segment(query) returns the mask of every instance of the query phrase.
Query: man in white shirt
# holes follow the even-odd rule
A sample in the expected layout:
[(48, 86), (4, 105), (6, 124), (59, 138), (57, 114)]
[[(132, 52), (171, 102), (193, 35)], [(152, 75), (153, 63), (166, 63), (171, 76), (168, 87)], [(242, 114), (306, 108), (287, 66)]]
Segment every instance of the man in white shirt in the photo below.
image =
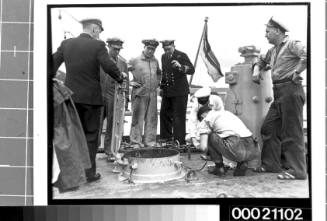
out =
[(247, 169), (247, 162), (253, 159), (259, 155), (259, 149), (252, 136), (252, 133), (236, 115), (228, 111), (222, 110), (218, 111), (212, 110), (210, 106), (204, 104), (199, 110), (197, 115), (200, 122), (199, 130), (200, 136), (200, 144), (197, 148), (208, 152), (212, 159), (215, 163), (215, 167), (209, 169), (209, 173), (219, 176), (223, 176), (225, 173), (223, 161), (223, 157), (233, 161), (237, 162), (237, 166), (233, 174), (235, 176), (244, 176)]
[(199, 142), (199, 135), (198, 130), (199, 122), (197, 118), (197, 114), (199, 109), (204, 105), (208, 105), (214, 110), (223, 110), (224, 108), (222, 99), (217, 95), (215, 95), (211, 94), (211, 89), (208, 87), (204, 87), (199, 89), (194, 93), (194, 98), (196, 98), (192, 104), (192, 105), (188, 121), (188, 128), (189, 134), (188, 136), (191, 142), (194, 146), (198, 146)]

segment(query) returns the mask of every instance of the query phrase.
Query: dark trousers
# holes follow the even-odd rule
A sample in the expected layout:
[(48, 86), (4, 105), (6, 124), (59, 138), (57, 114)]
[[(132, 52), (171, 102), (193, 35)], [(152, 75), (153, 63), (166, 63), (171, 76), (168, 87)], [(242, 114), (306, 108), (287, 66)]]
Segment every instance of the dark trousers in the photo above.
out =
[(225, 138), (221, 138), (217, 133), (213, 132), (209, 134), (208, 141), (208, 152), (212, 160), (216, 163), (223, 163), (223, 156), (228, 159), (237, 162), (249, 161), (255, 158), (259, 155), (259, 148), (254, 141), (253, 137), (248, 137), (230, 136)]
[(162, 97), (161, 107), (160, 114), (160, 139), (172, 139), (177, 140), (181, 145), (187, 143), (185, 142), (186, 128), (186, 112), (188, 96), (168, 97)]
[[(261, 131), (263, 141), (262, 158), (262, 166), (266, 168), (267, 171), (274, 172), (282, 172), (286, 164), (288, 168), (287, 171), (299, 179), (306, 179), (306, 173), (305, 148), (304, 142), (303, 121), (303, 106), (305, 101), (305, 97), (302, 85), (291, 82), (289, 82), (273, 86), (274, 95), (274, 102), (272, 103), (262, 126)], [(282, 154), (286, 163), (282, 163)]]
[(98, 147), (98, 140), (100, 124), (101, 106), (99, 105), (91, 105), (76, 103), (75, 105), (80, 118), (87, 142), (91, 164), (91, 168), (85, 170), (86, 176), (87, 177), (93, 177), (96, 173), (96, 155)]

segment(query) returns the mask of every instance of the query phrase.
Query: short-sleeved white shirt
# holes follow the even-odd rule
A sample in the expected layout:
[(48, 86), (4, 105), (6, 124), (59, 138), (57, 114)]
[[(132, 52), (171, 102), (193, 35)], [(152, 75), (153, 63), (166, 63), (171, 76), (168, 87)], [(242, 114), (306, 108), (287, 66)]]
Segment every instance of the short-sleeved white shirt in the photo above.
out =
[[(198, 104), (197, 99), (195, 99), (192, 103), (191, 111), (190, 112), (188, 122), (188, 131), (190, 135), (190, 137), (197, 137), (199, 136), (198, 132), (199, 122), (197, 118), (197, 113), (201, 106), (203, 105)], [(212, 109), (213, 110), (224, 110), (224, 107), (222, 99), (217, 95), (210, 95), (209, 100), (209, 105)]]
[(232, 113), (228, 111), (222, 110), (224, 111), (217, 111), (211, 110), (213, 111), (209, 111), (208, 115), (201, 121), (199, 128), (199, 133), (202, 134), (208, 134), (212, 132), (216, 132), (221, 138), (223, 138), (234, 135), (237, 135), (241, 137), (247, 137), (252, 136), (251, 132), (246, 126), (237, 116)]

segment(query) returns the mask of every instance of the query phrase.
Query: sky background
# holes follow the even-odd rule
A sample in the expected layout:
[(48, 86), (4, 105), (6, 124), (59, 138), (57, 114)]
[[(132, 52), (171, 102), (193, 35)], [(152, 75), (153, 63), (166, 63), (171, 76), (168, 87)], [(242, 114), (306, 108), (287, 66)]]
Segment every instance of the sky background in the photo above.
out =
[[(75, 21), (87, 18), (97, 18), (102, 19), (104, 30), (99, 37), (103, 40), (112, 37), (120, 37), (124, 42), (124, 48), (121, 52), (121, 55), (128, 60), (139, 55), (143, 49), (142, 39), (151, 38), (155, 38), (158, 40), (171, 39), (175, 40), (176, 49), (183, 51), (188, 55), (192, 63), (194, 63), (204, 24), (204, 18), (209, 16), (208, 25), (208, 37), (210, 45), (220, 64), (223, 73), (230, 71), (232, 66), (244, 60), (238, 51), (239, 47), (244, 46), (253, 45), (261, 49), (262, 53), (266, 52), (272, 45), (268, 44), (265, 34), (265, 25), (272, 16), (283, 22), (290, 30), (289, 34), (291, 38), (299, 40), (306, 44), (307, 30), (307, 7), (295, 5), (260, 5), (246, 6), (234, 5), (232, 6), (196, 6), (191, 7), (187, 6), (169, 7), (94, 7), (72, 8), (54, 8), (51, 10), (52, 28), (52, 48), (54, 52), (64, 38), (64, 32), (68, 31), (72, 34), (67, 34), (67, 37), (77, 36), (81, 33), (82, 29), (81, 25)], [(193, 81), (194, 84), (221, 87), (229, 87), (224, 82), (224, 78), (219, 79), (215, 84), (206, 73), (207, 72), (201, 58), (199, 58), (196, 67), (196, 72)], [(160, 44), (155, 53), (156, 58), (160, 61), (163, 51)], [(61, 19), (58, 18), (61, 13)]]

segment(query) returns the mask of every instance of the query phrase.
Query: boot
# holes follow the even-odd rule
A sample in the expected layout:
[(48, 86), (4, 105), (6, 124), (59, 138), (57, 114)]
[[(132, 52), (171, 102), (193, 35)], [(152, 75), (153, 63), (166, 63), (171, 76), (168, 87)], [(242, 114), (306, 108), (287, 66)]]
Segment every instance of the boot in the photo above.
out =
[(216, 163), (215, 167), (208, 168), (208, 173), (211, 174), (215, 175), (219, 177), (225, 176), (225, 171), (223, 163)]
[(248, 170), (247, 163), (246, 161), (241, 161), (243, 162), (238, 162), (233, 174), (235, 176), (245, 176), (246, 172), (247, 168)]

